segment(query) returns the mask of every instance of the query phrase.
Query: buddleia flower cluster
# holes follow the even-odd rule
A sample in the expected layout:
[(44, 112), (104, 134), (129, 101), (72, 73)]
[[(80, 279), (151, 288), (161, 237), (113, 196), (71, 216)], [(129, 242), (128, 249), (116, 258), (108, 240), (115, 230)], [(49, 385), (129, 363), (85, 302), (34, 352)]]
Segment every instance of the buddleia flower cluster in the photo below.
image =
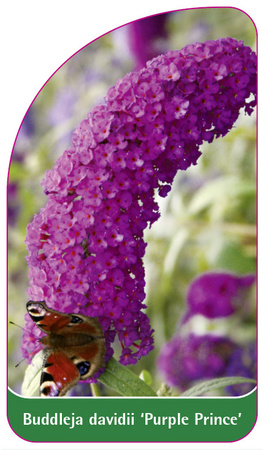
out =
[[(165, 197), (170, 190), (172, 182), (178, 170), (185, 170), (191, 165), (196, 163), (200, 153), (199, 148), (203, 141), (211, 142), (215, 138), (225, 135), (232, 127), (242, 109), (248, 114), (252, 114), (256, 97), (256, 55), (250, 48), (231, 38), (185, 46), (181, 51), (170, 51), (149, 61), (141, 71), (129, 73), (108, 90), (104, 103), (95, 107), (79, 125), (73, 133), (72, 146), (66, 150), (46, 174), (42, 184), (49, 200), (28, 226), (26, 239), (30, 285), (27, 296), (34, 301), (46, 301), (47, 307), (68, 313), (80, 313), (98, 318), (105, 333), (108, 360), (113, 353), (111, 346), (116, 336), (121, 346), (120, 362), (125, 365), (134, 363), (153, 349), (153, 331), (148, 317), (145, 313), (145, 289), (143, 258), (146, 246), (143, 237), (144, 230), (152, 225), (160, 216), (155, 194)], [(37, 339), (40, 333), (26, 315), (26, 332), (23, 337), (22, 352), (28, 360), (41, 347)]]
[[(218, 272), (208, 272), (197, 277), (190, 283), (187, 294), (187, 308), (184, 317), (181, 321), (177, 332), (170, 341), (164, 344), (158, 358), (157, 365), (163, 377), (170, 386), (176, 387), (181, 391), (188, 389), (196, 382), (222, 377), (242, 377), (256, 379), (256, 341), (247, 337), (246, 342), (237, 342), (224, 334), (204, 333), (197, 334), (190, 331), (190, 326), (185, 332), (185, 326), (196, 314), (209, 320), (216, 319), (226, 320), (230, 317), (244, 315), (249, 319), (250, 313), (246, 307), (249, 303), (251, 290), (254, 286), (256, 279), (254, 273), (241, 276), (232, 273)], [(230, 395), (242, 395), (253, 389), (254, 383), (243, 383), (226, 387), (226, 393)]]
[(212, 271), (201, 274), (190, 283), (187, 294), (186, 303), (186, 310), (181, 321), (183, 325), (194, 316), (199, 314), (209, 319), (213, 319), (223, 317), (228, 317), (237, 312), (243, 315), (248, 314), (247, 308), (249, 292), (255, 283), (256, 279), (256, 275), (251, 273), (242, 276), (228, 272), (216, 272)]
[[(191, 388), (196, 383), (223, 377), (243, 377), (255, 380), (256, 376), (256, 342), (252, 341), (242, 344), (237, 343), (233, 340), (225, 336), (210, 334), (201, 334), (190, 333), (185, 335), (177, 334), (168, 342), (164, 346), (158, 359), (158, 366), (163, 377), (170, 386), (176, 387), (181, 391)], [(251, 390), (255, 385), (251, 383), (247, 382), (245, 383), (232, 385), (225, 388), (227, 394), (235, 396), (245, 394)]]

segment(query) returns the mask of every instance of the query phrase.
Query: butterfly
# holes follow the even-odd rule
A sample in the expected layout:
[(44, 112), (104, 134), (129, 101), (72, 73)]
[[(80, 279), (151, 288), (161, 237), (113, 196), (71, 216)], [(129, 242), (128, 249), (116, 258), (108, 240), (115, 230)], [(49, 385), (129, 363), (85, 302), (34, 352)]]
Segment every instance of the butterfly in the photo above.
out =
[(40, 382), (40, 395), (43, 397), (51, 397), (62, 396), (80, 380), (84, 380), (90, 378), (101, 368), (105, 366), (105, 340), (103, 331), (97, 319), (79, 314), (66, 314), (48, 308), (44, 302), (39, 302), (29, 301), (26, 306), (28, 312), (31, 318), (35, 323), (46, 335), (39, 340), (47, 348), (43, 363)]

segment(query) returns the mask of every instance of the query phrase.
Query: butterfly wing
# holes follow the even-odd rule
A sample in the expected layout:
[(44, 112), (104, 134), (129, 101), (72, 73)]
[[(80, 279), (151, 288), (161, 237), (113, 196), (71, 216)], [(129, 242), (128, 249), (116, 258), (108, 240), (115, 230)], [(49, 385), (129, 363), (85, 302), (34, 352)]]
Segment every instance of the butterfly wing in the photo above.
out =
[(69, 323), (71, 319), (68, 314), (60, 313), (51, 309), (47, 308), (45, 302), (40, 302), (28, 301), (26, 307), (28, 312), (31, 318), (40, 329), (47, 334), (55, 332), (59, 329), (65, 326)]
[(58, 352), (57, 351), (49, 350), (45, 359), (44, 360), (40, 383), (40, 393), (42, 397), (51, 397), (62, 396), (78, 382), (80, 378), (80, 373), (76, 366), (66, 353), (62, 351)]
[(28, 301), (27, 306), (28, 312), (35, 323), (47, 336), (41, 338), (41, 342), (45, 345), (49, 347), (44, 363), (41, 379), (41, 396), (59, 396), (64, 395), (66, 391), (76, 384), (80, 379), (84, 380), (90, 378), (101, 368), (105, 366), (105, 340), (103, 331), (97, 319), (79, 314), (66, 314), (47, 308), (45, 302), (40, 302)]
[(105, 339), (103, 331), (97, 319), (79, 314), (70, 314), (70, 320), (68, 324), (60, 330), (60, 335), (64, 337), (67, 344), (67, 353), (78, 369), (82, 380), (89, 378), (95, 374), (99, 369), (105, 366)]

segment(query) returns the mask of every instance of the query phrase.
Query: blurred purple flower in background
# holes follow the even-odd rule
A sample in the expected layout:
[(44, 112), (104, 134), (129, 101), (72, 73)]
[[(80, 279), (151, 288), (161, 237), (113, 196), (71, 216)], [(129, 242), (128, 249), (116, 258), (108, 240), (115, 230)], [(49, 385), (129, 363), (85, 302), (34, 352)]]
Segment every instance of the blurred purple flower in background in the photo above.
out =
[(244, 306), (244, 299), (245, 299), (250, 287), (255, 283), (256, 277), (254, 274), (239, 276), (231, 273), (209, 272), (199, 276), (193, 280), (189, 287), (187, 295), (187, 310), (181, 323), (188, 322), (186, 321), (196, 314), (200, 314), (208, 318), (212, 318), (225, 317), (230, 315)]
[(135, 70), (139, 70), (145, 65), (148, 60), (150, 60), (159, 54), (164, 52), (164, 43), (168, 35), (167, 30), (167, 23), (170, 17), (170, 13), (165, 14), (161, 14), (148, 17), (132, 22), (126, 26), (126, 30), (129, 36), (129, 46), (135, 61)]
[[(175, 335), (172, 340), (164, 345), (157, 362), (158, 368), (168, 384), (183, 391), (191, 387), (197, 381), (209, 380), (221, 377), (243, 377), (255, 379), (256, 375), (256, 343), (252, 342), (245, 345), (239, 345), (229, 338), (217, 336), (211, 334), (197, 335), (191, 333), (185, 336)], [(242, 395), (250, 391), (255, 386), (251, 383), (244, 383), (230, 386), (225, 388), (227, 394), (235, 396)]]
[(74, 107), (76, 100), (76, 94), (73, 89), (65, 88), (58, 93), (60, 94), (56, 96), (56, 99), (50, 111), (48, 119), (50, 125), (55, 126), (62, 123), (70, 117), (72, 112), (73, 114)]
[[(192, 281), (189, 287), (187, 297), (187, 312), (181, 322), (181, 326), (177, 334), (168, 342), (163, 347), (157, 362), (160, 371), (170, 385), (175, 386), (182, 390), (190, 388), (195, 380), (205, 380), (219, 377), (234, 376), (256, 379), (256, 343), (252, 341), (243, 343), (238, 343), (226, 336), (217, 336), (210, 334), (197, 335), (189, 333), (182, 334), (183, 326), (193, 315), (200, 314), (209, 319), (226, 318), (239, 311), (250, 288), (255, 281), (255, 275), (236, 276), (235, 274), (210, 272), (201, 275)], [(245, 383), (227, 387), (226, 392), (230, 395), (240, 395), (244, 394), (253, 388), (253, 384)]]
[[(250, 115), (255, 105), (256, 87), (256, 57), (250, 48), (233, 39), (227, 38), (187, 46), (180, 51), (171, 51), (150, 61), (142, 71), (129, 73), (108, 90), (104, 104), (95, 107), (80, 124), (73, 134), (72, 145), (56, 162), (52, 170), (47, 171), (43, 185), (49, 201), (28, 226), (26, 239), (30, 282), (28, 297), (35, 301), (45, 300), (48, 307), (68, 313), (73, 312), (98, 317), (105, 334), (108, 360), (114, 352), (111, 346), (117, 334), (121, 347), (120, 363), (133, 365), (153, 348), (153, 338), (149, 318), (144, 312), (145, 286), (143, 260), (146, 244), (143, 239), (144, 229), (154, 223), (160, 216), (158, 205), (154, 199), (156, 189), (163, 198), (168, 193), (175, 175), (179, 169), (185, 170), (200, 157), (199, 145), (204, 141), (212, 142), (215, 137), (223, 136), (230, 130), (238, 116), (241, 107)], [(25, 332), (22, 344), (23, 355), (29, 360), (38, 348), (38, 340), (29, 354)], [(31, 322), (26, 329), (31, 332), (36, 326)]]
[[(242, 346), (234, 350), (234, 351), (230, 358), (229, 363), (226, 369), (226, 376), (243, 376), (241, 377), (256, 379), (257, 361), (257, 355), (256, 342), (254, 341)], [(226, 392), (230, 395), (236, 396), (243, 395), (253, 389), (253, 384), (247, 383), (241, 384), (228, 386), (225, 388)]]
[[(19, 164), (23, 163), (27, 152), (28, 144), (29, 140), (31, 139), (35, 129), (34, 115), (31, 109), (29, 109), (26, 114), (20, 128), (17, 139), (16, 151), (13, 153), (12, 160), (13, 165), (19, 167)], [(8, 185), (8, 223), (9, 227), (13, 227), (16, 225), (21, 209), (21, 202), (20, 195), (21, 195), (19, 183), (17, 180), (13, 182), (10, 178)]]
[(182, 391), (190, 387), (195, 381), (225, 376), (227, 366), (231, 356), (238, 347), (233, 341), (227, 338), (216, 336), (210, 334), (200, 335), (190, 334), (185, 336), (176, 335), (170, 342), (166, 343), (162, 350), (157, 363), (160, 371), (165, 378), (167, 383), (172, 386), (178, 387)]
[(12, 183), (12, 182), (8, 184), (8, 218), (9, 226), (13, 226), (15, 225), (20, 208), (18, 198), (18, 188), (17, 183)]
[[(26, 139), (30, 139), (34, 133), (35, 129), (35, 120), (33, 110), (31, 107), (27, 112), (24, 118), (19, 131), (19, 138), (18, 142), (21, 140)], [(14, 156), (16, 156), (17, 158), (16, 152)]]

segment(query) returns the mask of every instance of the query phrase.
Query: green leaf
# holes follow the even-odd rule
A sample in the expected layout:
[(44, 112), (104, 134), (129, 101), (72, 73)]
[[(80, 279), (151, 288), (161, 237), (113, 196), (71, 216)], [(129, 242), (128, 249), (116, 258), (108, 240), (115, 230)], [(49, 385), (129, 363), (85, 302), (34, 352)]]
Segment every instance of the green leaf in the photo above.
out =
[(42, 349), (40, 352), (36, 354), (32, 360), (32, 362), (26, 369), (22, 385), (22, 395), (28, 397), (39, 396), (40, 386), (40, 381), (41, 371), (43, 364), (44, 352)]
[(106, 385), (108, 387), (118, 392), (123, 396), (156, 396), (156, 393), (142, 380), (130, 370), (119, 363), (113, 358), (111, 358), (107, 365), (104, 373), (99, 377), (99, 381)]
[(249, 256), (244, 248), (239, 243), (231, 241), (225, 241), (222, 246), (216, 254), (214, 258), (214, 262), (215, 266), (225, 270), (229, 270), (240, 274), (247, 273), (256, 272), (256, 262), (254, 258)]
[(219, 378), (211, 380), (198, 384), (195, 386), (187, 390), (180, 395), (182, 397), (189, 397), (194, 396), (196, 397), (201, 395), (209, 391), (221, 388), (232, 385), (245, 383), (249, 383), (256, 384), (256, 380), (242, 377), (222, 377), (224, 378)]
[(241, 180), (236, 177), (230, 176), (224, 176), (210, 181), (201, 188), (197, 192), (194, 196), (189, 206), (189, 210), (190, 214), (198, 214), (204, 209), (216, 204), (220, 199), (220, 204), (229, 203), (231, 200), (231, 198), (235, 198), (245, 196), (249, 199), (249, 196), (255, 196), (256, 192), (256, 188), (255, 183), (251, 180)]

